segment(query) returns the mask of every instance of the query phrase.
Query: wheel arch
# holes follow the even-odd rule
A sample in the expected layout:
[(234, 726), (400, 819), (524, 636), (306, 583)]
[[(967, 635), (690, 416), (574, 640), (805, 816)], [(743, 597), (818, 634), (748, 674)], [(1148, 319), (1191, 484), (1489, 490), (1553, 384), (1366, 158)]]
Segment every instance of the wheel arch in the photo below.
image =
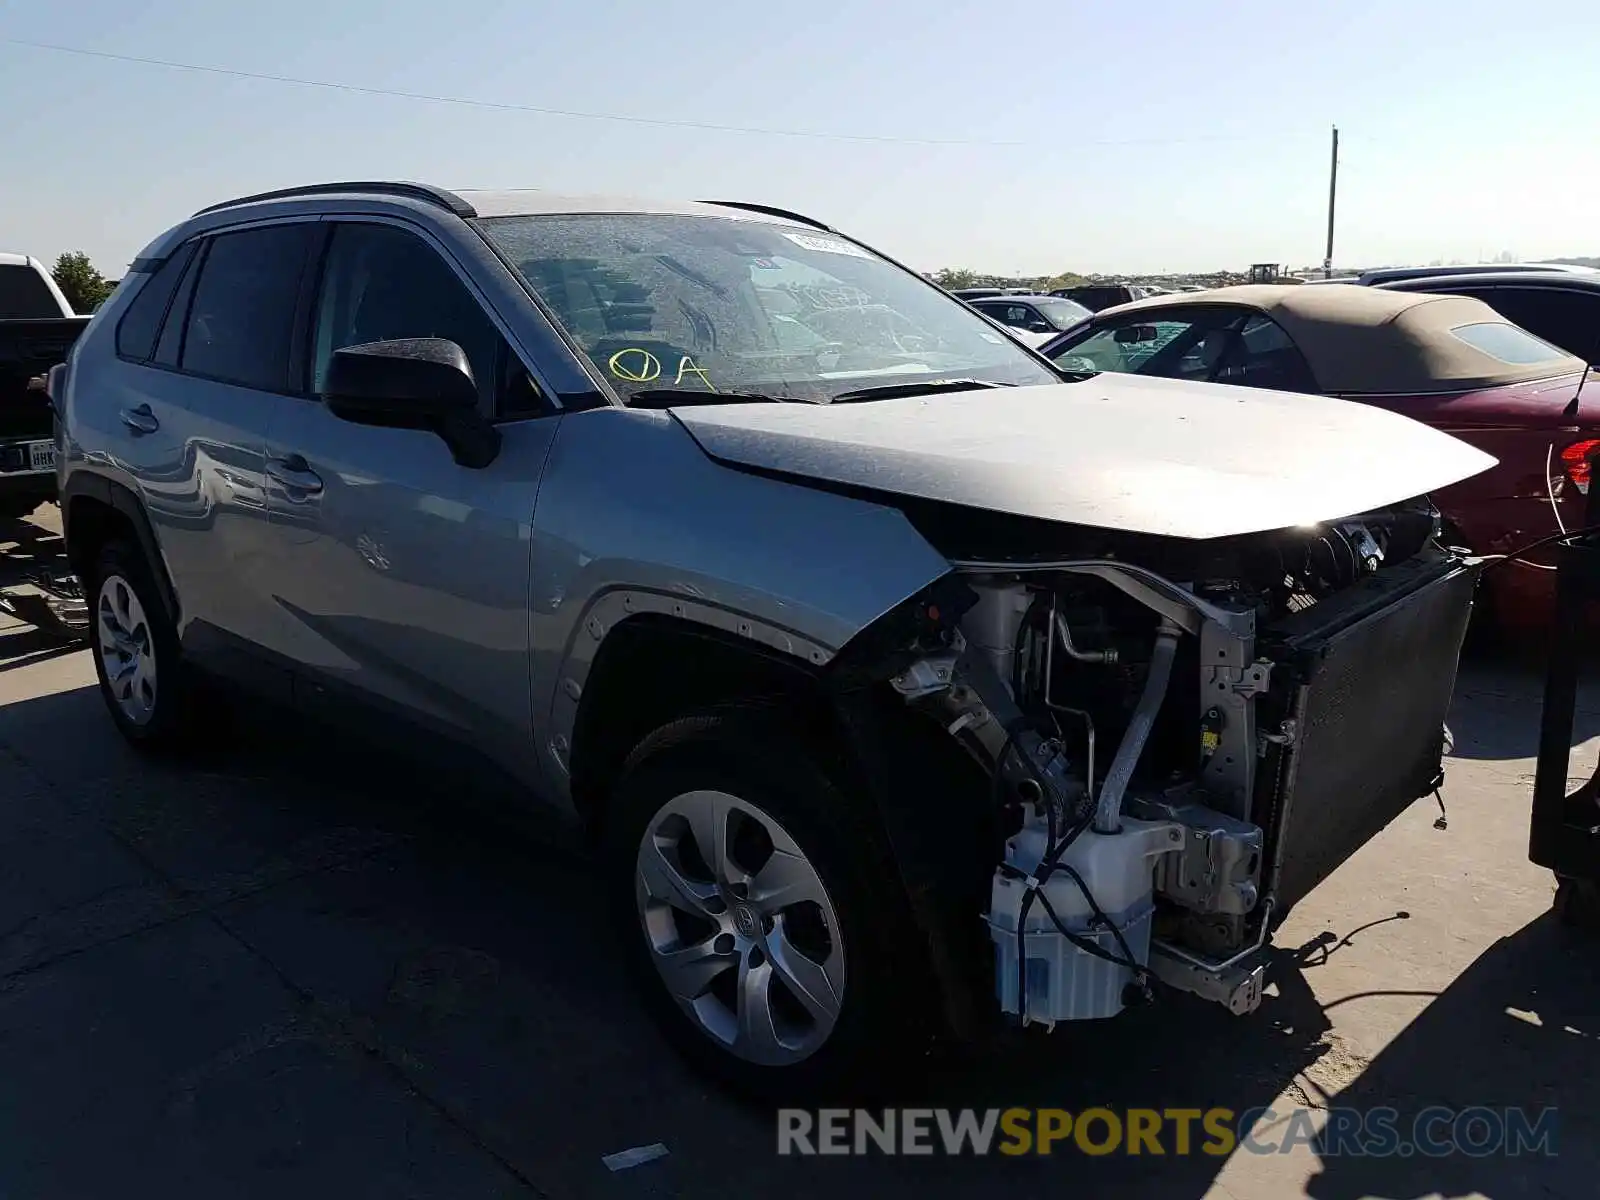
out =
[(820, 718), (826, 713), (828, 701), (821, 668), (833, 655), (819, 644), (740, 615), (681, 598), (621, 590), (600, 598), (579, 627), (578, 642), (565, 661), (553, 706), (552, 732), (547, 752), (566, 773), (573, 805), (587, 829), (597, 833), (604, 820), (605, 797), (636, 748), (653, 730), (690, 713), (728, 705), (785, 705)]
[(180, 615), (178, 598), (149, 519), (138, 496), (124, 485), (98, 474), (80, 471), (71, 476), (61, 490), (59, 501), (62, 514), (64, 539), (70, 565), (80, 579), (85, 578), (100, 548), (113, 538), (119, 536), (130, 537), (138, 546), (150, 565), (166, 614), (176, 626)]
[(572, 801), (591, 836), (602, 836), (608, 793), (641, 743), (655, 730), (685, 715), (720, 707), (779, 708), (787, 728), (818, 746), (834, 771), (861, 799), (860, 816), (882, 849), (923, 942), (922, 953), (946, 1028), (967, 1039), (983, 1029), (982, 1000), (992, 972), (988, 945), (976, 916), (987, 908), (987, 889), (1000, 844), (986, 776), (941, 726), (911, 711), (864, 659), (879, 660), (899, 621), (927, 594), (919, 592), (881, 617), (836, 654), (724, 612), (731, 630), (669, 611), (630, 611), (618, 601), (623, 618), (613, 627), (585, 628), (595, 647), (581, 687), (559, 691), (571, 713), (570, 782)]

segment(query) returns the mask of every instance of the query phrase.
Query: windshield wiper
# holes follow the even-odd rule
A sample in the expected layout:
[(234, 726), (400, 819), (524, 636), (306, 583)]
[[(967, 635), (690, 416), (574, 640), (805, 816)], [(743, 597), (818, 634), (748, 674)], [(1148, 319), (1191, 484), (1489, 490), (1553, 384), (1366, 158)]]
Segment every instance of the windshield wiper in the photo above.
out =
[(771, 402), (775, 403), (798, 402), (790, 398), (758, 393), (729, 391), (714, 392), (697, 389), (660, 388), (656, 389), (645, 389), (630, 393), (624, 393), (624, 400), (629, 407), (650, 408), (660, 408), (685, 405), (751, 402)]
[(832, 397), (831, 403), (847, 403), (859, 401), (910, 397), (942, 393), (1015, 386), (1015, 385), (969, 378), (946, 378), (922, 382), (887, 384), (845, 391)]

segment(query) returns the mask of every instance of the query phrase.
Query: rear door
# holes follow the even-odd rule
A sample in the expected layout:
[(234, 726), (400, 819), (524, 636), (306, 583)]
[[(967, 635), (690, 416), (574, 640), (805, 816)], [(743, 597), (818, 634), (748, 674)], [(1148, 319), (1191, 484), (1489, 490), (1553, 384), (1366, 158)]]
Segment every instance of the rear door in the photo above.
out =
[[(330, 716), (388, 715), (473, 744), (520, 769), (531, 762), (528, 638), (530, 530), (539, 479), (559, 420), (462, 266), (418, 229), (386, 220), (333, 220), (308, 324), (308, 382), (301, 395), (278, 403), (266, 451), (272, 551), (262, 581), (278, 621), (271, 631), (273, 647), (296, 666), (296, 705)], [(348, 345), (417, 337), (446, 337), (464, 348), (479, 384), (481, 409), (501, 429), (502, 449), (491, 465), (476, 470), (456, 463), (445, 443), (431, 432), (361, 425), (340, 419), (315, 397), (333, 352)]]
[[(119, 344), (119, 354), (133, 369), (118, 372), (116, 405), (123, 461), (136, 483), (179, 596), (184, 644), (202, 659), (258, 640), (272, 619), (259, 593), (248, 585), (258, 566), (266, 518), (264, 479), (266, 427), (274, 402), (291, 388), (293, 333), (316, 222), (288, 221), (223, 232), (200, 241), (187, 254), (171, 294), (151, 293), (166, 304), (159, 335), (152, 344), (144, 324), (151, 315), (135, 301), (124, 319), (135, 326)], [(159, 275), (144, 286), (151, 289), (164, 281)]]

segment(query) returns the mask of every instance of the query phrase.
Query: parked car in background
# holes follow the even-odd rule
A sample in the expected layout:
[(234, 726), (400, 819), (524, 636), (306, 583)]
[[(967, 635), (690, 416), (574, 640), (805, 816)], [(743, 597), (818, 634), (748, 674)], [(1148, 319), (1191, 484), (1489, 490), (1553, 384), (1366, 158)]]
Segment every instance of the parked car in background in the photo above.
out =
[(982, 298), (997, 297), (1006, 295), (1006, 289), (998, 287), (974, 287), (968, 288), (953, 289), (950, 294), (959, 299), (970, 301)]
[(1600, 272), (1504, 271), (1489, 273), (1454, 273), (1447, 275), (1417, 277), (1378, 283), (1385, 290), (1467, 296), (1483, 301), (1507, 319), (1592, 364), (1600, 364)]
[(1341, 282), (1372, 286), (1426, 278), (1509, 273), (1535, 273), (1559, 275), (1600, 275), (1600, 270), (1577, 264), (1551, 263), (1528, 264), (1490, 264), (1377, 268), (1339, 279), (1316, 281), (1321, 282)]
[[(1047, 343), (1040, 352), (1067, 370), (1121, 372), (1339, 396), (1406, 414), (1478, 446), (1498, 459), (1498, 467), (1435, 496), (1455, 543), (1482, 554), (1510, 552), (1579, 520), (1590, 479), (1586, 456), (1600, 444), (1600, 386), (1585, 387), (1577, 411), (1572, 410), (1586, 361), (1519, 328), (1480, 300), (1368, 287), (1242, 286), (1142, 301), (1097, 314), (1093, 321)], [(1485, 577), (1493, 620), (1510, 629), (1529, 632), (1545, 625), (1554, 596), (1550, 557), (1542, 556), (1533, 563), (1513, 563)]]
[(53, 412), (46, 387), (50, 369), (65, 360), (71, 346), (91, 318), (76, 315), (42, 263), (34, 258), (19, 254), (0, 254), (0, 518), (23, 517), (56, 494)]
[(1073, 301), (1061, 297), (1029, 295), (1028, 294), (976, 299), (970, 302), (974, 308), (1008, 327), (1034, 334), (1053, 334), (1066, 330), (1092, 315), (1088, 309)]
[(1144, 286), (1128, 284), (1089, 284), (1053, 290), (1050, 295), (1067, 298), (1093, 312), (1145, 298), (1150, 294), (1150, 290)]
[(30, 319), (68, 317), (75, 315), (68, 302), (41, 261), (30, 256), (13, 253), (0, 253), (0, 320)]
[[(1157, 979), (1247, 1013), (1261, 1002), (1268, 935), (1301, 898), (1441, 777), (1445, 718), (1472, 599), (1472, 572), (1437, 536), (1426, 493), (1489, 467), (1486, 454), (1395, 414), (1324, 399), (1114, 377), (1072, 383), (965, 304), (829, 226), (766, 206), (595, 200), (536, 191), (460, 194), (403, 182), (299, 187), (211, 206), (152, 241), (75, 350), (60, 392), (64, 540), (95, 612), (94, 660), (108, 716), (134, 746), (175, 748), (195, 735), (205, 672), (418, 752), (433, 750), (458, 774), (484, 755), (521, 780), (524, 799), (589, 831), (596, 851), (570, 903), (603, 911), (651, 1011), (684, 1054), (726, 1080), (769, 1095), (814, 1100), (921, 1061), (931, 1034), (1113, 1017)], [(1173, 1054), (1212, 1028), (1176, 1010), (1166, 1033)]]

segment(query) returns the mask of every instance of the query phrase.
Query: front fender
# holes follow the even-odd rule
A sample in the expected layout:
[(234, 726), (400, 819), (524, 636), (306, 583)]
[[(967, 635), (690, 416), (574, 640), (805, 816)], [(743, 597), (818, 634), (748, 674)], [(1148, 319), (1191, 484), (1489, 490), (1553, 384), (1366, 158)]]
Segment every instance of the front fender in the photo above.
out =
[(530, 632), (533, 713), (541, 752), (560, 788), (567, 788), (567, 754), (587, 672), (607, 634), (625, 617), (648, 611), (700, 623), (743, 637), (815, 667), (827, 664), (850, 639), (884, 613), (951, 570), (948, 561), (928, 544), (898, 509), (733, 469), (712, 462), (668, 412), (606, 408), (564, 416), (547, 463), (531, 527)]

